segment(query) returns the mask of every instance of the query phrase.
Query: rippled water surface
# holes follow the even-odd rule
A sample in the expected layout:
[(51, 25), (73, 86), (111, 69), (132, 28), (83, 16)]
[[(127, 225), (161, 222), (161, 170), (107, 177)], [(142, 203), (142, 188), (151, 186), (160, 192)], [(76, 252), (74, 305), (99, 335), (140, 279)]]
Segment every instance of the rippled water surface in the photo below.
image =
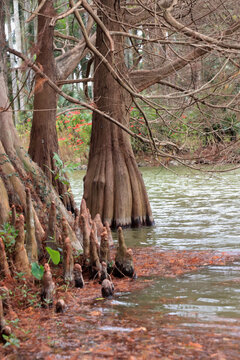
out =
[[(174, 168), (170, 171), (160, 168), (142, 168), (142, 172), (150, 200), (155, 221), (155, 226), (150, 228), (134, 229), (125, 230), (125, 239), (131, 247), (138, 246), (155, 246), (163, 250), (203, 250), (207, 249), (234, 252), (240, 251), (240, 196), (239, 192), (240, 182), (240, 171), (217, 173), (213, 174), (198, 172), (184, 168)], [(138, 306), (140, 316), (142, 310), (144, 309), (154, 316), (159, 312), (163, 312), (193, 319), (208, 320), (213, 320), (217, 321), (222, 319), (231, 322), (240, 317), (240, 263), (236, 263), (229, 266), (211, 266), (197, 273), (185, 275), (176, 279), (156, 279), (151, 288), (136, 294), (124, 294), (119, 297), (115, 306), (120, 312), (124, 309)], [(82, 180), (85, 173), (80, 171), (71, 175), (72, 190), (79, 204), (82, 196)], [(170, 300), (162, 302), (162, 298)], [(178, 300), (172, 303), (172, 299)]]

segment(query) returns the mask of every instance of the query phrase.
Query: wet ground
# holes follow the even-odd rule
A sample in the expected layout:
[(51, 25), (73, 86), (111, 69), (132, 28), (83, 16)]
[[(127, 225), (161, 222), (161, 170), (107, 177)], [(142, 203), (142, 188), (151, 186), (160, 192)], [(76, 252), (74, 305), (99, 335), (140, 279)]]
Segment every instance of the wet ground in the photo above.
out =
[[(40, 288), (38, 284), (29, 291), (25, 306), (18, 307), (15, 302), (16, 315), (8, 318), (15, 337), (19, 342), (19, 347), (11, 345), (0, 350), (3, 359), (99, 359), (103, 358), (116, 359), (215, 359), (240, 359), (239, 339), (240, 335), (240, 321), (232, 316), (231, 311), (236, 305), (237, 299), (232, 299), (228, 305), (224, 292), (233, 287), (238, 288), (240, 280), (234, 276), (230, 278), (222, 277), (207, 290), (211, 296), (207, 297), (205, 288), (207, 284), (205, 276), (212, 268), (224, 273), (229, 267), (236, 266), (237, 271), (239, 254), (231, 255), (222, 252), (204, 251), (172, 251), (156, 252), (155, 248), (134, 249), (134, 255), (138, 276), (137, 280), (112, 278), (115, 285), (115, 296), (111, 299), (102, 299), (99, 282), (87, 281), (84, 289), (66, 288), (59, 276), (59, 271), (55, 268), (54, 277), (57, 283), (57, 297), (64, 298), (68, 308), (64, 314), (55, 314), (54, 309), (39, 309), (39, 296), (32, 306), (28, 303), (34, 293), (39, 294)], [(212, 298), (212, 288), (222, 290), (224, 300), (217, 304)], [(17, 282), (11, 289), (19, 288), (14, 298), (22, 301), (23, 294), (21, 282)], [(179, 285), (185, 281), (186, 287)], [(207, 301), (209, 305), (207, 310), (205, 305)], [(229, 313), (224, 312), (228, 307)], [(188, 287), (188, 292), (183, 291)]]
[[(133, 249), (138, 278), (135, 282), (129, 279), (115, 280), (115, 294), (113, 299), (101, 300), (100, 284), (89, 282), (83, 290), (66, 289), (56, 273), (56, 280), (59, 286), (58, 295), (64, 298), (69, 306), (64, 315), (56, 315), (53, 310), (38, 309), (39, 284), (36, 284), (35, 293), (29, 292), (24, 310), (18, 310), (15, 317), (9, 319), (16, 338), (20, 341), (20, 348), (12, 345), (0, 351), (0, 358), (13, 359), (155, 359), (240, 359), (240, 245), (239, 224), (240, 202), (239, 193), (240, 171), (213, 175), (193, 172), (182, 168), (175, 168), (170, 171), (156, 168), (142, 170), (150, 199), (156, 224), (153, 228), (125, 230), (125, 240)], [(79, 203), (82, 195), (82, 187), (81, 183), (84, 173), (80, 171), (73, 174), (71, 180), (74, 193)], [(18, 289), (19, 299), (24, 295), (24, 289)], [(15, 288), (21, 287), (20, 282)]]

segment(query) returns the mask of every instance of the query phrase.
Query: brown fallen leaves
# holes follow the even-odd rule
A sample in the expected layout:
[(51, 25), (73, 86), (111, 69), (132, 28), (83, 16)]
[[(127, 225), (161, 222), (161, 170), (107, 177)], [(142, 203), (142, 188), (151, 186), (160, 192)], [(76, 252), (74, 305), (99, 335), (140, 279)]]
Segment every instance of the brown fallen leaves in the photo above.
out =
[[(86, 280), (86, 285), (83, 289), (71, 288), (65, 288), (58, 268), (52, 272), (57, 285), (57, 295), (64, 299), (67, 305), (67, 311), (63, 314), (56, 314), (50, 309), (35, 308), (36, 304), (29, 306), (26, 300), (22, 299), (23, 294), (21, 285), (16, 279), (0, 284), (7, 286), (12, 292), (11, 304), (17, 315), (18, 321), (10, 318), (14, 334), (20, 341), (20, 349), (13, 346), (4, 348), (0, 344), (0, 358), (6, 360), (19, 359), (39, 359), (56, 360), (62, 357), (73, 359), (162, 359), (168, 360), (175, 359), (216, 359), (220, 360), (240, 358), (240, 353), (238, 342), (234, 337), (229, 336), (227, 340), (216, 328), (214, 323), (206, 329), (200, 327), (188, 328), (183, 328), (177, 317), (160, 314), (158, 318), (153, 321), (145, 316), (141, 320), (134, 315), (134, 308), (130, 311), (119, 314), (113, 308), (110, 300), (97, 299), (101, 296), (101, 286), (96, 282)], [(149, 286), (153, 280), (145, 278), (149, 276), (173, 277), (211, 265), (223, 265), (236, 259), (240, 256), (208, 251), (158, 251), (153, 248), (134, 249), (134, 259), (136, 272), (138, 276), (137, 280), (127, 278), (119, 279), (113, 278), (116, 293), (121, 292), (135, 291)], [(40, 297), (40, 286), (29, 282), (25, 292), (29, 296), (35, 294)]]
[(139, 276), (151, 276), (156, 275), (166, 277), (175, 277), (184, 274), (188, 272), (195, 271), (202, 267), (210, 265), (224, 265), (228, 262), (231, 262), (237, 259), (240, 255), (232, 255), (222, 252), (217, 253), (212, 251), (174, 251), (158, 252), (153, 248), (147, 248), (147, 253), (145, 248), (141, 248), (137, 249), (134, 249), (134, 255), (136, 267), (136, 271)]

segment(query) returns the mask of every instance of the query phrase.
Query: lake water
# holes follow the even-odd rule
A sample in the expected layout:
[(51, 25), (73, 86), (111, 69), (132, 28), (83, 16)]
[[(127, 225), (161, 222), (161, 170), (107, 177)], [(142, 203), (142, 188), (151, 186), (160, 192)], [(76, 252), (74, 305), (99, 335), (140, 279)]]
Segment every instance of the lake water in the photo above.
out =
[[(151, 204), (156, 226), (137, 229), (125, 229), (125, 238), (128, 246), (154, 246), (163, 250), (218, 250), (230, 252), (240, 252), (240, 196), (239, 192), (240, 180), (240, 170), (229, 172), (210, 174), (179, 167), (175, 167), (170, 170), (159, 168), (141, 168)], [(201, 323), (208, 321), (224, 321), (230, 326), (235, 320), (240, 318), (240, 261), (233, 264), (225, 266), (210, 266), (196, 273), (192, 273), (173, 279), (156, 278), (152, 286), (138, 293), (120, 294), (116, 300), (114, 306), (116, 311), (123, 312), (134, 307), (138, 311), (140, 317), (143, 310), (154, 317), (160, 312), (176, 315), (188, 320), (184, 325), (195, 324), (197, 319)], [(82, 193), (82, 180), (85, 173), (81, 171), (76, 171), (70, 175), (72, 188), (76, 201), (80, 204)], [(163, 303), (157, 300), (161, 297), (170, 300)], [(172, 298), (178, 298), (177, 304), (172, 302)], [(239, 335), (240, 331), (235, 329)]]

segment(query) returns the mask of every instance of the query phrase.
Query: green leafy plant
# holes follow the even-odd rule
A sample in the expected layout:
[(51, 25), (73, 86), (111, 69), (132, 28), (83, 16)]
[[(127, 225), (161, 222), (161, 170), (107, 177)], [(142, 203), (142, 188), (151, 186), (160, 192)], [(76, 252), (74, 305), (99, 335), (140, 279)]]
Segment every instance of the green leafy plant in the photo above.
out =
[(57, 173), (48, 167), (48, 168), (55, 176), (54, 180), (58, 180), (62, 183), (68, 186), (70, 185), (69, 181), (66, 177), (66, 174), (73, 171), (77, 166), (77, 164), (73, 163), (64, 164), (63, 162), (57, 153), (54, 153), (53, 159), (55, 160), (55, 164), (57, 171)]
[(25, 281), (26, 280), (25, 276), (25, 272), (16, 272), (15, 277), (16, 279)]
[[(44, 267), (36, 262), (35, 262), (31, 264), (31, 272), (32, 274), (36, 279), (41, 280), (43, 276), (44, 272)], [(52, 260), (52, 262), (55, 264), (53, 265), (58, 265), (60, 261), (60, 252), (49, 247), (46, 247), (46, 250), (50, 256), (49, 261)]]
[(44, 272), (44, 268), (41, 264), (40, 266), (37, 262), (35, 262), (31, 264), (31, 272), (34, 277), (39, 280), (41, 280), (43, 276)]
[(3, 339), (7, 342), (4, 344), (4, 348), (5, 347), (11, 346), (19, 348), (20, 346), (20, 342), (18, 338), (13, 334), (8, 335), (10, 336), (4, 335), (2, 335)]
[(0, 237), (2, 237), (7, 251), (11, 251), (11, 250), (15, 243), (15, 240), (18, 234), (18, 232), (13, 225), (12, 225), (8, 222), (7, 222), (3, 224), (1, 229), (0, 230)]
[[(68, 186), (70, 185), (68, 180), (67, 179), (65, 175), (66, 175), (67, 171), (67, 167), (66, 165), (65, 167), (63, 162), (57, 153), (54, 153), (53, 159), (55, 160), (55, 164), (57, 169), (57, 174), (55, 176), (55, 180), (59, 180), (62, 183), (67, 185)], [(53, 173), (55, 172), (51, 170), (52, 174)]]
[(60, 252), (56, 250), (51, 249), (50, 247), (46, 247), (46, 249), (52, 261), (55, 265), (59, 265), (58, 264), (60, 261)]

